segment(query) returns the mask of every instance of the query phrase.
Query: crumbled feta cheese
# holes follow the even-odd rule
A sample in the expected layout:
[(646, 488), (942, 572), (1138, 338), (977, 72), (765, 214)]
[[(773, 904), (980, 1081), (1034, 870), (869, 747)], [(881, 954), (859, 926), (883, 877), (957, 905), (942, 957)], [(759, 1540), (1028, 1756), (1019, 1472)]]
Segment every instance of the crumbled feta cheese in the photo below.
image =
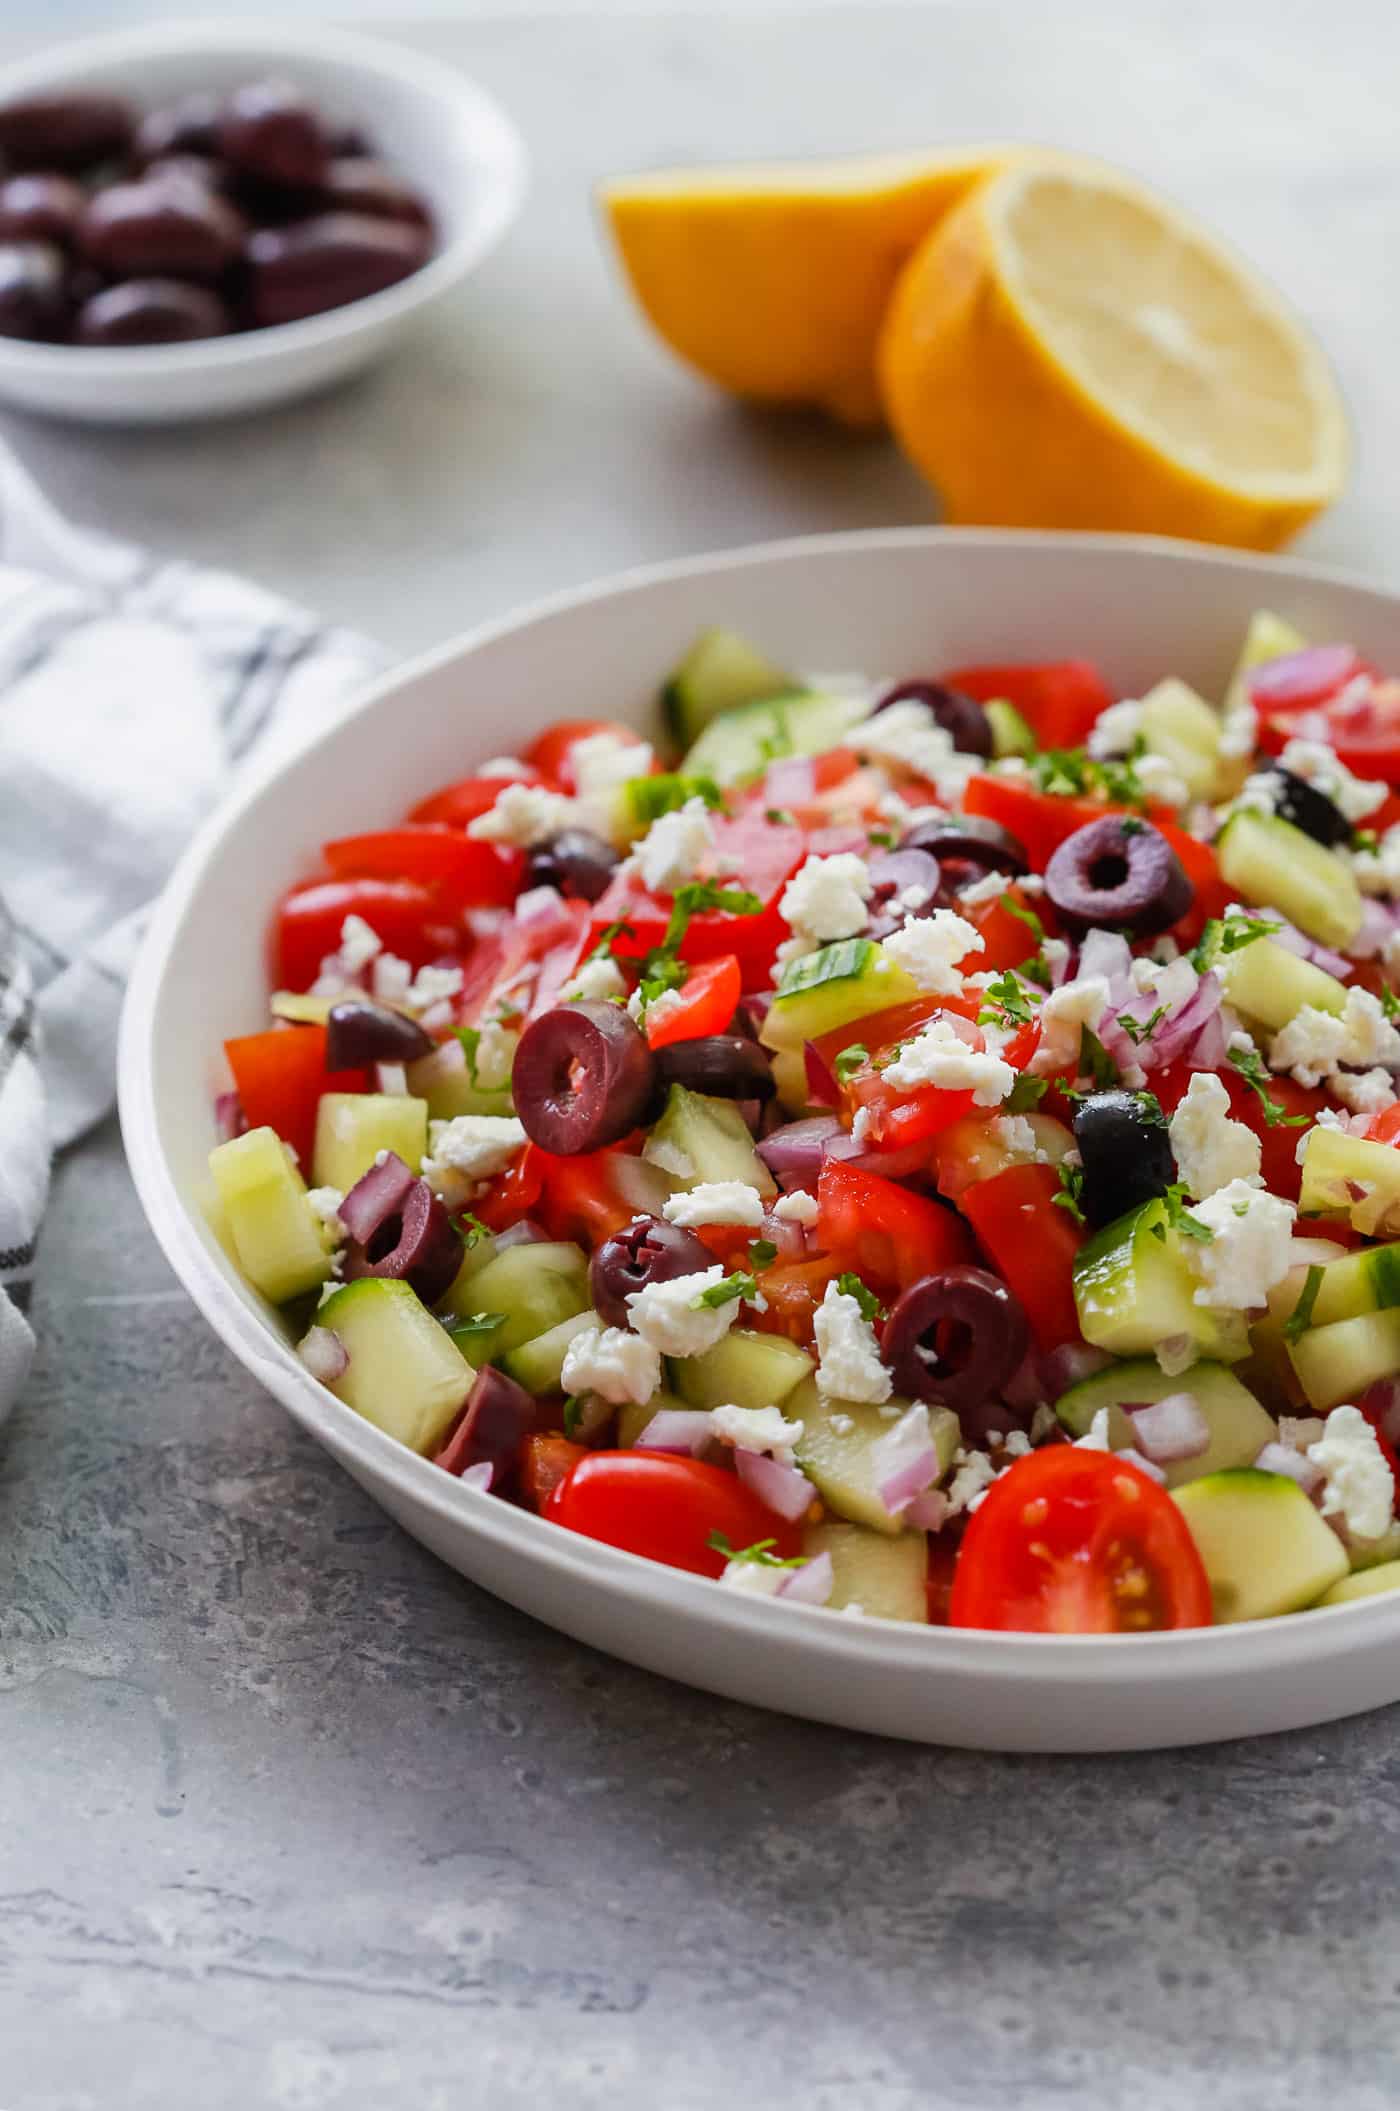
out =
[(894, 931), (883, 942), (883, 951), (914, 980), (921, 992), (949, 996), (960, 992), (963, 979), (956, 965), (971, 954), (985, 951), (985, 941), (972, 924), (950, 909), (938, 908), (931, 917), (912, 920)]
[(413, 980), (412, 969), (407, 961), (391, 953), (382, 951), (374, 959), (372, 978), (372, 992), (377, 1001), (393, 1006), (402, 1006), (406, 1000)]
[(1168, 760), (1157, 754), (1149, 752), (1136, 757), (1133, 767), (1144, 794), (1153, 802), (1177, 808), (1184, 806), (1188, 802), (1190, 794), (1188, 786)]
[(1141, 729), (1142, 704), (1138, 699), (1124, 699), (1108, 706), (1099, 714), (1090, 730), (1086, 744), (1088, 754), (1097, 761), (1118, 758), (1130, 753)]
[(1281, 766), (1294, 776), (1305, 781), (1336, 806), (1347, 820), (1356, 825), (1378, 809), (1389, 795), (1389, 785), (1382, 781), (1366, 781), (1355, 776), (1342, 764), (1333, 750), (1323, 743), (1296, 738), (1288, 741), (1280, 758)]
[(422, 1160), (422, 1175), (437, 1192), (441, 1192), (450, 1175), (457, 1173), (474, 1182), (500, 1174), (527, 1142), (523, 1125), (513, 1117), (470, 1115), (430, 1123), (430, 1155)]
[[(934, 782), (952, 763), (957, 751), (949, 734), (938, 724), (930, 707), (913, 699), (903, 699), (847, 732), (844, 742), (863, 758), (895, 767)], [(972, 759), (975, 770), (982, 767), (980, 759)]]
[(874, 1126), (874, 1117), (870, 1108), (863, 1106), (858, 1108), (852, 1123), (851, 1133), (853, 1142), (858, 1146), (865, 1147)]
[(1212, 1235), (1208, 1243), (1195, 1238), (1181, 1241), (1191, 1264), (1205, 1286), (1194, 1294), (1196, 1304), (1242, 1311), (1263, 1306), (1270, 1290), (1286, 1276), (1291, 1265), (1291, 1245), (1294, 1205), (1237, 1178), (1200, 1203), (1193, 1213)]
[(775, 1204), (772, 1212), (777, 1219), (805, 1226), (816, 1224), (819, 1212), (816, 1197), (805, 1191), (799, 1190), (781, 1197)]
[(615, 731), (603, 731), (575, 741), (569, 749), (569, 761), (577, 794), (582, 799), (591, 801), (602, 798), (624, 783), (651, 774), (655, 752), (649, 743), (632, 740)]
[(1089, 1428), (1084, 1435), (1075, 1441), (1075, 1447), (1105, 1452), (1111, 1449), (1109, 1434), (1109, 1408), (1101, 1407), (1093, 1415)]
[(763, 1202), (757, 1191), (740, 1181), (700, 1182), (690, 1191), (672, 1196), (663, 1204), (663, 1215), (667, 1221), (682, 1228), (692, 1228), (705, 1225), (760, 1226), (763, 1220)]
[(702, 1354), (725, 1336), (740, 1312), (740, 1300), (735, 1297), (718, 1306), (695, 1305), (696, 1298), (725, 1279), (726, 1269), (720, 1264), (671, 1280), (647, 1284), (641, 1291), (629, 1293), (626, 1300), (632, 1329), (664, 1355), (680, 1358)]
[(873, 1326), (863, 1318), (857, 1298), (840, 1291), (834, 1281), (829, 1283), (813, 1321), (819, 1360), (816, 1382), (822, 1397), (877, 1404), (889, 1399), (894, 1388), (891, 1374), (882, 1363)]
[(791, 1572), (782, 1566), (773, 1566), (753, 1560), (730, 1559), (718, 1579), (722, 1585), (748, 1594), (771, 1597), (776, 1595)]
[(1385, 831), (1374, 850), (1357, 850), (1350, 855), (1351, 868), (1361, 891), (1370, 896), (1391, 897), (1400, 896), (1400, 823)]
[(995, 1468), (985, 1452), (960, 1450), (955, 1455), (955, 1470), (947, 1491), (947, 1518), (956, 1516), (965, 1510), (970, 1513), (977, 1508), (996, 1476)]
[(881, 1072), (883, 1082), (903, 1092), (928, 1085), (951, 1091), (972, 1090), (976, 1106), (998, 1107), (1014, 1088), (1017, 1073), (996, 1054), (972, 1049), (943, 1017), (936, 1017), (912, 1039), (905, 1043), (894, 1061)]
[(1307, 1452), (1324, 1433), (1325, 1423), (1321, 1417), (1293, 1417), (1283, 1416), (1278, 1421), (1278, 1441), (1296, 1451)]
[(1030, 1437), (1025, 1431), (1018, 1429), (1011, 1429), (1002, 1441), (1002, 1449), (1012, 1461), (1028, 1455), (1033, 1448)]
[(760, 1408), (744, 1408), (731, 1404), (722, 1404), (711, 1410), (711, 1435), (718, 1441), (740, 1449), (771, 1454), (790, 1464), (793, 1449), (804, 1437), (803, 1421), (786, 1419), (778, 1407), (771, 1405)]
[(648, 1137), (641, 1154), (644, 1160), (677, 1179), (690, 1180), (695, 1177), (695, 1166), (688, 1154), (678, 1145), (665, 1138), (658, 1138), (653, 1134)]
[(1378, 1539), (1391, 1524), (1394, 1506), (1394, 1485), (1391, 1472), (1372, 1427), (1355, 1406), (1341, 1404), (1328, 1415), (1323, 1436), (1312, 1444), (1306, 1456), (1326, 1473), (1326, 1483), (1321, 1504), (1323, 1516), (1339, 1516), (1348, 1533), (1363, 1539)]
[(1028, 1120), (1022, 1115), (996, 1116), (990, 1125), (993, 1135), (1003, 1148), (1009, 1152), (1034, 1159), (1038, 1151), (1035, 1131)]
[(1047, 937), (1041, 942), (1040, 951), (1052, 979), (1062, 975), (1068, 965), (1070, 954), (1070, 948), (1067, 942), (1059, 938)]
[(659, 1350), (636, 1334), (620, 1328), (591, 1326), (578, 1332), (567, 1345), (561, 1376), (562, 1390), (569, 1395), (593, 1393), (616, 1405), (629, 1401), (643, 1406), (661, 1386), (661, 1367)]
[(640, 985), (628, 997), (626, 1008), (630, 1017), (640, 1025), (644, 1020), (654, 1027), (659, 1027), (684, 1008), (685, 998), (679, 989), (664, 990), (647, 1003)]
[(1379, 998), (1370, 991), (1360, 987), (1348, 988), (1343, 1019), (1347, 1035), (1342, 1058), (1343, 1062), (1356, 1068), (1400, 1064), (1400, 1033), (1387, 1017)]
[(382, 950), (382, 941), (370, 925), (357, 914), (349, 914), (344, 920), (341, 928), (338, 961), (347, 976), (354, 976), (367, 966)]
[(1329, 1088), (1353, 1113), (1373, 1116), (1394, 1104), (1396, 1098), (1393, 1075), (1388, 1071), (1377, 1067), (1362, 1073), (1335, 1073), (1329, 1080)]
[(845, 1436), (851, 1434), (855, 1427), (854, 1418), (848, 1414), (838, 1411), (829, 1415), (829, 1425), (833, 1433), (839, 1436)]
[(537, 785), (506, 783), (491, 808), (468, 823), (469, 837), (521, 849), (532, 848), (571, 826), (578, 826), (582, 817), (576, 801)]
[(932, 898), (931, 891), (923, 885), (911, 884), (903, 889), (897, 897), (897, 906), (912, 916), (927, 905)]
[(624, 976), (614, 960), (605, 954), (586, 960), (561, 993), (563, 1001), (604, 1001), (626, 998), (627, 984)]
[(1029, 1068), (1034, 1075), (1049, 1075), (1078, 1069), (1082, 1029), (1095, 1030), (1107, 1007), (1110, 995), (1106, 978), (1096, 975), (1071, 980), (1047, 995), (1038, 1014), (1042, 1038)]
[(796, 937), (811, 947), (858, 934), (867, 922), (867, 905), (874, 887), (864, 860), (854, 853), (837, 853), (827, 857), (810, 856), (785, 888), (779, 903), (780, 914)]
[(511, 757), (496, 757), (479, 766), (476, 774), (480, 777), (509, 777), (526, 778), (530, 773), (529, 766), (517, 758)]
[(348, 1236), (347, 1229), (339, 1215), (340, 1206), (344, 1199), (343, 1192), (331, 1185), (308, 1190), (306, 1199), (312, 1211), (336, 1244), (342, 1243)]
[(464, 978), (462, 968), (456, 967), (423, 966), (404, 996), (404, 1002), (410, 1010), (421, 1012), (444, 1000), (452, 998), (460, 993)]
[(518, 1033), (494, 1020), (488, 1020), (480, 1028), (471, 1067), (474, 1085), (484, 1092), (503, 1090), (510, 1085), (515, 1052), (519, 1041)]
[(1217, 1073), (1200, 1071), (1192, 1073), (1187, 1091), (1171, 1118), (1169, 1129), (1172, 1150), (1180, 1177), (1192, 1199), (1203, 1200), (1232, 1181), (1242, 1180), (1251, 1186), (1261, 1184), (1261, 1141), (1245, 1124), (1229, 1118), (1229, 1094)]
[(999, 899), (1015, 882), (1015, 875), (994, 869), (959, 890), (959, 901), (962, 906), (979, 906)]
[(1400, 1031), (1387, 1019), (1379, 999), (1363, 988), (1353, 987), (1347, 990), (1345, 1009), (1340, 1018), (1304, 1005), (1274, 1038), (1267, 1059), (1274, 1070), (1288, 1070), (1304, 1086), (1316, 1086), (1342, 1065), (1363, 1068), (1400, 1064)]
[(703, 862), (714, 853), (716, 845), (709, 812), (703, 800), (695, 796), (678, 809), (658, 817), (634, 851), (636, 864), (644, 885), (652, 892), (674, 894), (680, 887), (695, 879)]

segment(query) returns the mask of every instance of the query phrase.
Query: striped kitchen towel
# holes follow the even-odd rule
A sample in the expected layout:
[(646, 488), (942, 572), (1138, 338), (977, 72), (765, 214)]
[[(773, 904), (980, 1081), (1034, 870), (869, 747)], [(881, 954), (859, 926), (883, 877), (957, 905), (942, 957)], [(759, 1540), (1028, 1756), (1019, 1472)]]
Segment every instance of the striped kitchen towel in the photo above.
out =
[(115, 1091), (115, 1042), (122, 990), (148, 907), (189, 835), (252, 759), (339, 713), (358, 687), (385, 662), (379, 649), (354, 634), (330, 627), (250, 582), (127, 546), (62, 520), (13, 458), (0, 452), (0, 1285), (0, 1421), (27, 1374), (33, 1343), (23, 1314), (47, 1189), (49, 1159), (111, 1110)]

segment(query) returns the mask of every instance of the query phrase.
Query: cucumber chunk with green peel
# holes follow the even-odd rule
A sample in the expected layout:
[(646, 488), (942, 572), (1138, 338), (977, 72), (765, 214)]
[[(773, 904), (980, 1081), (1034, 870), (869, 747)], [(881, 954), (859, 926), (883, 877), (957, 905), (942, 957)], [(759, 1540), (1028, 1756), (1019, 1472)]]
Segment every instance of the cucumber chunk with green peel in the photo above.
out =
[(503, 1313), (505, 1322), (491, 1345), (495, 1359), (589, 1308), (588, 1263), (581, 1249), (570, 1242), (541, 1242), (514, 1246), (500, 1252), (480, 1271), (453, 1284), (438, 1309), (462, 1318), (479, 1311)]
[(1036, 753), (1037, 744), (1033, 730), (1023, 716), (1009, 700), (999, 698), (986, 701), (983, 708), (991, 730), (993, 759), (1017, 756), (1028, 758)]
[(1321, 1414), (1338, 1405), (1354, 1402), (1369, 1385), (1400, 1372), (1400, 1308), (1392, 1308), (1310, 1329), (1289, 1346), (1289, 1356), (1310, 1407)]
[(673, 1361), (669, 1368), (674, 1391), (687, 1406), (704, 1410), (728, 1404), (753, 1409), (782, 1405), (815, 1368), (813, 1359), (793, 1343), (780, 1336), (735, 1328), (704, 1354)]
[(926, 1534), (912, 1529), (893, 1538), (854, 1523), (829, 1520), (805, 1528), (802, 1553), (812, 1559), (824, 1553), (831, 1557), (834, 1581), (828, 1607), (836, 1612), (855, 1605), (864, 1615), (928, 1624)]
[(585, 1308), (500, 1355), (504, 1371), (532, 1394), (540, 1396), (563, 1391), (562, 1372), (569, 1346), (576, 1337), (590, 1328), (604, 1325), (595, 1312)]
[(662, 1389), (656, 1392), (649, 1401), (643, 1404), (626, 1402), (618, 1410), (616, 1440), (618, 1449), (634, 1448), (643, 1432), (658, 1413), (682, 1409), (685, 1405), (674, 1394)]
[[(1118, 1356), (1147, 1356), (1163, 1345), (1193, 1350), (1196, 1359), (1235, 1363), (1249, 1351), (1248, 1329), (1242, 1314), (1199, 1305), (1194, 1300), (1201, 1281), (1187, 1259), (1183, 1235), (1172, 1226), (1165, 1201), (1157, 1197), (1104, 1227), (1080, 1252), (1073, 1267), (1073, 1290), (1081, 1328), (1087, 1342)], [(1187, 1389), (1184, 1373), (1175, 1389)]]
[(447, 1329), (451, 1339), (468, 1362), (477, 1368), (491, 1360), (499, 1337), (505, 1326), (505, 1315), (482, 1311), (451, 1321)]
[[(514, 1110), (510, 1086), (506, 1085), (487, 1090), (477, 1084), (462, 1043), (453, 1037), (407, 1068), (406, 1077), (410, 1092), (422, 1100), (432, 1120), (450, 1120), (465, 1115), (509, 1116)], [(509, 1037), (511, 1058), (520, 1036), (513, 1033)]]
[(1075, 1385), (1054, 1404), (1061, 1425), (1076, 1439), (1089, 1433), (1096, 1412), (1109, 1409), (1108, 1435), (1111, 1448), (1119, 1450), (1135, 1446), (1135, 1436), (1124, 1404), (1150, 1404), (1175, 1393), (1188, 1392), (1195, 1398), (1210, 1430), (1210, 1442), (1203, 1454), (1163, 1465), (1168, 1488), (1176, 1488), (1218, 1471), (1249, 1465), (1277, 1434), (1273, 1418), (1231, 1371), (1216, 1363), (1199, 1362), (1183, 1375), (1168, 1377), (1153, 1360), (1139, 1359), (1115, 1365)]
[(1216, 965), (1227, 1001), (1252, 1023), (1279, 1032), (1305, 1006), (1337, 1017), (1345, 1011), (1347, 991), (1343, 984), (1320, 967), (1292, 953), (1271, 938), (1257, 938), (1222, 958)]
[(470, 1390), (475, 1372), (442, 1325), (431, 1316), (408, 1284), (400, 1280), (366, 1278), (348, 1284), (328, 1298), (316, 1315), (316, 1325), (335, 1331), (347, 1352), (347, 1367), (329, 1388), (359, 1415), (420, 1454), (430, 1454), (439, 1447)]
[(1247, 903), (1262, 907), (1275, 907), (1303, 932), (1329, 947), (1347, 950), (1357, 935), (1362, 919), (1362, 898), (1354, 875), (1343, 859), (1279, 815), (1246, 809), (1231, 815), (1215, 844), (1222, 879)]
[(1400, 1560), (1392, 1560), (1347, 1576), (1327, 1589), (1317, 1601), (1318, 1606), (1329, 1606), (1348, 1603), (1400, 1590)]
[(1400, 1150), (1342, 1131), (1319, 1126), (1309, 1132), (1302, 1164), (1299, 1210), (1302, 1215), (1347, 1218), (1356, 1229), (1373, 1238), (1400, 1233)]
[(759, 1036), (769, 1049), (800, 1051), (805, 1041), (884, 1009), (916, 999), (921, 994), (915, 981), (885, 953), (878, 942), (862, 937), (834, 942), (787, 965)]
[(381, 1150), (395, 1153), (417, 1175), (427, 1146), (427, 1105), (422, 1099), (406, 1095), (325, 1093), (318, 1105), (313, 1164), (315, 1185), (333, 1187), (345, 1194), (374, 1165)]
[(717, 627), (701, 632), (661, 689), (662, 712), (678, 745), (688, 748), (714, 718), (746, 704), (804, 692), (802, 682), (774, 664), (739, 634)]
[(318, 1288), (333, 1273), (324, 1227), (311, 1209), (305, 1184), (284, 1142), (271, 1127), (261, 1127), (220, 1145), (209, 1155), (210, 1170), (239, 1265), (252, 1286), (276, 1305)]
[(1216, 1622), (1229, 1625), (1292, 1612), (1310, 1605), (1348, 1574), (1347, 1557), (1336, 1535), (1295, 1480), (1248, 1468), (1211, 1475), (1177, 1491), (1174, 1498), (1186, 1521), (1209, 1580)]
[(1141, 700), (1139, 727), (1148, 751), (1166, 760), (1181, 778), (1193, 798), (1207, 798), (1213, 787), (1217, 772), (1222, 722), (1215, 711), (1184, 681), (1170, 676), (1150, 689)]
[(778, 1193), (773, 1177), (756, 1152), (751, 1133), (735, 1102), (693, 1092), (678, 1084), (671, 1086), (662, 1115), (654, 1125), (646, 1147), (646, 1159), (671, 1177), (680, 1191), (698, 1184), (735, 1181), (756, 1190), (765, 1199)]
[(709, 777), (722, 789), (759, 777), (771, 761), (786, 757), (818, 755), (840, 744), (845, 734), (867, 715), (864, 699), (816, 693), (802, 693), (749, 703), (712, 718), (685, 755), (680, 769), (684, 775)]
[[(782, 1407), (786, 1418), (803, 1423), (803, 1437), (794, 1447), (796, 1460), (829, 1508), (841, 1517), (886, 1535), (905, 1530), (901, 1518), (888, 1511), (877, 1490), (876, 1447), (911, 1403), (898, 1398), (881, 1405), (822, 1398), (814, 1379), (808, 1379), (791, 1394)], [(929, 1423), (942, 1474), (950, 1467), (961, 1437), (957, 1416), (945, 1407), (931, 1406)]]
[(1310, 1326), (1314, 1328), (1400, 1305), (1400, 1241), (1384, 1245), (1346, 1254), (1325, 1266), (1310, 1315)]

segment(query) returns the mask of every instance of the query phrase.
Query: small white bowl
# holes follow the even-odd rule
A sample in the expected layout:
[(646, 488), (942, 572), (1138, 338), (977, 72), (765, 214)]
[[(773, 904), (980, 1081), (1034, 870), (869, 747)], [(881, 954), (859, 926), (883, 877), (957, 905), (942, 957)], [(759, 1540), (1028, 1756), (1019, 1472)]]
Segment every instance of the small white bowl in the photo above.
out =
[(900, 530), (828, 536), (667, 565), (547, 602), (459, 641), (380, 682), (342, 722), (263, 775), (212, 819), (182, 861), (155, 912), (125, 1007), (119, 1065), (122, 1128), (138, 1193), (169, 1260), (212, 1326), (243, 1363), (402, 1525), (458, 1570), (548, 1623), (638, 1664), (748, 1702), (913, 1740), (1006, 1749), (1089, 1751), (1176, 1745), (1302, 1726), (1400, 1699), (1400, 1593), (1248, 1625), (1120, 1637), (1004, 1634), (927, 1627), (772, 1604), (579, 1537), (456, 1481), (358, 1417), (308, 1375), (272, 1310), (239, 1277), (201, 1213), (225, 1038), (266, 1019), (265, 919), (281, 890), (314, 866), (324, 839), (385, 824), (432, 788), (501, 748), (503, 725), (520, 746), (562, 713), (655, 726), (657, 681), (702, 626), (732, 624), (783, 664), (904, 676), (975, 661), (1097, 657), (1118, 694), (1132, 695), (1170, 671), (1219, 696), (1252, 610), (1269, 606), (1315, 639), (1344, 638), (1384, 666), (1400, 665), (1400, 596), (1296, 565), (1149, 539), (979, 531)]
[(363, 122), (380, 153), (431, 203), (438, 244), (426, 266), (396, 286), (317, 316), (255, 332), (170, 346), (107, 348), (39, 345), (0, 336), (0, 396), (19, 408), (96, 424), (168, 423), (247, 412), (312, 391), (367, 365), (389, 348), (415, 317), (462, 282), (493, 248), (520, 208), (526, 188), (527, 158), (519, 133), (492, 97), (456, 71), (388, 43), (330, 30), (297, 31), (253, 21), (192, 25), (173, 23), (64, 43), (6, 70), (0, 93), (5, 100), (72, 87), (122, 93), (144, 112), (196, 89), (225, 90), (274, 73), (292, 79), (337, 123)]

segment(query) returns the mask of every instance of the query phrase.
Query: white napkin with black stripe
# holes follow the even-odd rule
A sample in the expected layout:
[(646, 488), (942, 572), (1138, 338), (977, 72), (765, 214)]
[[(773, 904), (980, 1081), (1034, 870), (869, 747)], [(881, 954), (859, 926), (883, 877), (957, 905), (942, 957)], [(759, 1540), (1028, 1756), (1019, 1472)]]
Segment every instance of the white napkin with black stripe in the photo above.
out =
[(123, 988), (148, 907), (190, 834), (254, 755), (335, 716), (384, 657), (368, 640), (324, 624), (253, 583), (136, 549), (71, 526), (58, 515), (13, 458), (0, 449), (0, 1286), (0, 1416), (2, 1422), (28, 1371), (33, 1342), (24, 1314), (51, 1158), (109, 1111), (114, 1101), (116, 1033)]

